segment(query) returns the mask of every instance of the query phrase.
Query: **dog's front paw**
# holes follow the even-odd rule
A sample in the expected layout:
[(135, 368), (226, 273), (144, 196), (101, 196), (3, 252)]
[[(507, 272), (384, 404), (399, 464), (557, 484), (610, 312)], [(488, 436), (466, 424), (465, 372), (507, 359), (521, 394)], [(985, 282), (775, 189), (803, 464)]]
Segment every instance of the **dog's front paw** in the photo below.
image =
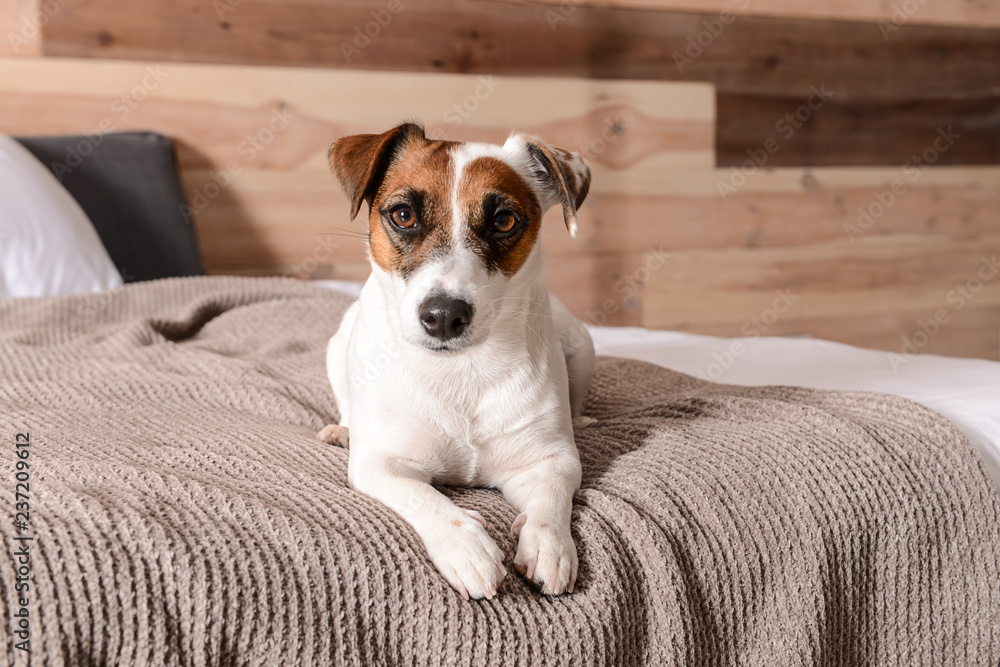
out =
[(492, 599), (506, 574), (503, 564), (503, 553), (484, 529), (482, 517), (475, 511), (466, 511), (467, 517), (447, 519), (428, 543), (429, 554), (435, 566), (448, 582), (465, 599)]
[(574, 429), (580, 429), (585, 428), (597, 422), (597, 420), (593, 418), (586, 416), (581, 415), (577, 417), (572, 420), (572, 425)]
[(349, 448), (349, 432), (348, 427), (334, 424), (331, 424), (324, 427), (317, 435), (317, 439), (328, 444), (341, 446), (345, 448)]
[(516, 518), (512, 528), (512, 534), (520, 536), (517, 553), (514, 562), (515, 569), (527, 579), (539, 585), (544, 594), (559, 595), (566, 591), (572, 592), (576, 582), (578, 566), (577, 551), (568, 526), (558, 526), (526, 520), (526, 515), (522, 513)]

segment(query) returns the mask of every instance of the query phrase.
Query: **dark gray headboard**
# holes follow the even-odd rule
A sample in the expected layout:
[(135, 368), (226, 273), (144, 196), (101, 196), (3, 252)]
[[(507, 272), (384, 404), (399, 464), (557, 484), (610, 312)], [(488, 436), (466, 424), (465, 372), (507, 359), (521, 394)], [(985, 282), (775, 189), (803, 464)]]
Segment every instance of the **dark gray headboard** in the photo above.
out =
[(126, 132), (91, 135), (15, 138), (50, 170), (81, 206), (94, 225), (111, 258), (127, 283), (176, 276), (205, 275), (195, 231), (186, 212), (186, 201), (180, 180), (174, 147), (168, 137), (152, 132)]

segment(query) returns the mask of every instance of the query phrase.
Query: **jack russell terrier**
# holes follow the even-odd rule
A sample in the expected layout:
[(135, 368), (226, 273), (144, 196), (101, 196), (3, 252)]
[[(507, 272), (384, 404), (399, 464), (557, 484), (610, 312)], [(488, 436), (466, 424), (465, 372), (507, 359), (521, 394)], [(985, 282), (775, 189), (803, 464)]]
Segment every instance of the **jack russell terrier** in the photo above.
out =
[[(502, 145), (428, 140), (420, 126), (406, 123), (384, 133), (349, 136), (336, 141), (329, 151), (330, 167), (350, 200), (352, 220), (366, 201), (369, 205), (369, 254), (373, 272), (327, 347), (327, 370), (340, 414), (340, 424), (326, 426), (317, 436), (326, 443), (350, 446), (348, 474), (352, 487), (391, 508), (417, 531), (438, 571), (465, 598), (492, 598), (505, 575), (504, 554), (485, 531), (481, 514), (458, 507), (431, 484), (495, 487), (520, 511), (510, 530), (519, 540), (514, 567), (547, 594), (573, 592), (579, 563), (571, 531), (572, 500), (581, 483), (581, 466), (572, 431), (593, 421), (581, 414), (595, 362), (590, 334), (543, 285), (539, 236), (544, 210), (559, 203), (570, 235), (576, 236), (576, 211), (588, 192), (591, 172), (580, 156), (515, 133)], [(370, 364), (373, 359), (389, 359), (380, 369)]]

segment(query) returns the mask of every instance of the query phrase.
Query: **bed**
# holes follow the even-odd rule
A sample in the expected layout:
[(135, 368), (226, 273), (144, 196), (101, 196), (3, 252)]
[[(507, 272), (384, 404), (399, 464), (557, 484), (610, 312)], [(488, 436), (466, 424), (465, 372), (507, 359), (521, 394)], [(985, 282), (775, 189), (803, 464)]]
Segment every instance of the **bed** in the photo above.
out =
[[(351, 490), (346, 483), (347, 451), (317, 442), (313, 434), (338, 413), (324, 373), (323, 350), (357, 285), (201, 275), (190, 270), (86, 294), (0, 300), (0, 422), (6, 435), (9, 496), (23, 472), (31, 515), (0, 523), (11, 558), (0, 558), (0, 620), (15, 631), (0, 634), (0, 649), (12, 664), (29, 664), (18, 630), (24, 626), (34, 665), (496, 664), (501, 665), (881, 665), (996, 664), (1000, 657), (1000, 503), (996, 488), (998, 363), (918, 356), (887, 374), (885, 354), (810, 340), (744, 340), (746, 350), (722, 364), (730, 340), (646, 330), (592, 329), (600, 356), (586, 409), (599, 422), (577, 433), (585, 479), (574, 503), (574, 532), (582, 564), (576, 593), (549, 599), (510, 575), (493, 601), (465, 602), (437, 575), (414, 532), (393, 513)], [(515, 545), (507, 530), (516, 513), (494, 490), (445, 488), (458, 505), (481, 512), (500, 548), (511, 558)]]

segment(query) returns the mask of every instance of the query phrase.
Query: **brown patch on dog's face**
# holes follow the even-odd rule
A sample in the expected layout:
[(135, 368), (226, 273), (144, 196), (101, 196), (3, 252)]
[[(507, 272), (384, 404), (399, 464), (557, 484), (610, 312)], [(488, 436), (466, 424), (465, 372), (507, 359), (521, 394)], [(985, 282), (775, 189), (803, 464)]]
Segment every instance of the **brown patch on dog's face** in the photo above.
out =
[(489, 273), (499, 272), (508, 277), (515, 275), (527, 260), (537, 241), (542, 218), (540, 202), (530, 186), (510, 165), (494, 157), (479, 157), (468, 163), (462, 172), (458, 188), (459, 210), (463, 212), (467, 227), (465, 237), (469, 246), (482, 258)]
[[(406, 278), (423, 263), (430, 258), (447, 252), (453, 240), (451, 197), (453, 180), (450, 149), (454, 142), (420, 140), (411, 140), (399, 150), (388, 170), (372, 202), (369, 221), (371, 258), (382, 269)], [(412, 220), (412, 226), (404, 226)]]
[(328, 155), (331, 170), (350, 200), (351, 208), (350, 216), (352, 220), (356, 217), (362, 203), (366, 201), (370, 204), (381, 180), (399, 145), (406, 142), (424, 138), (424, 132), (420, 126), (410, 123), (404, 123), (386, 132), (379, 134), (362, 134), (343, 137), (331, 145)]

